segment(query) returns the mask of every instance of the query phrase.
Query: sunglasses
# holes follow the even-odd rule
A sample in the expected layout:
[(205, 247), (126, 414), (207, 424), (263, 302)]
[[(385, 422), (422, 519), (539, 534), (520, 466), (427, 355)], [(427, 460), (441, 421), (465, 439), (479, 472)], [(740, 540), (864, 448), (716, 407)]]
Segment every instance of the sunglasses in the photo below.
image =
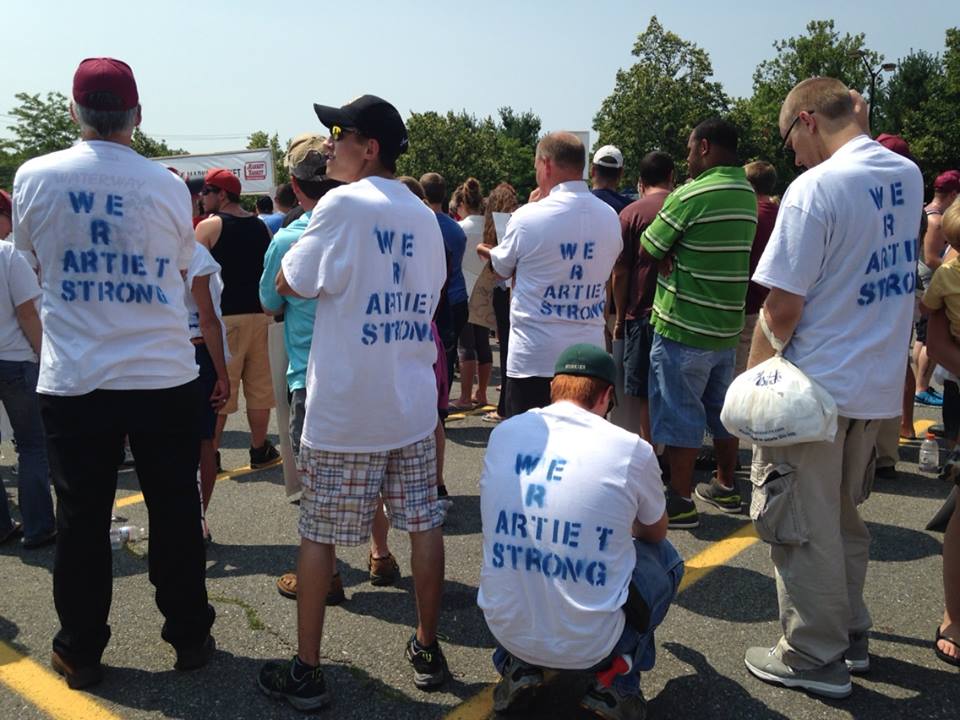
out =
[(338, 125), (331, 126), (331, 139), (334, 141), (339, 141), (344, 134), (352, 133), (359, 134), (358, 130), (351, 128), (344, 128)]
[(215, 194), (220, 192), (220, 189), (213, 186), (206, 186), (201, 189), (200, 194), (201, 196), (205, 196), (209, 194)]
[[(791, 123), (786, 133), (783, 138), (783, 142), (780, 150), (786, 150), (789, 137), (794, 128), (800, 119), (800, 114), (797, 114)], [(807, 115), (812, 115), (816, 112), (813, 110), (807, 110)]]

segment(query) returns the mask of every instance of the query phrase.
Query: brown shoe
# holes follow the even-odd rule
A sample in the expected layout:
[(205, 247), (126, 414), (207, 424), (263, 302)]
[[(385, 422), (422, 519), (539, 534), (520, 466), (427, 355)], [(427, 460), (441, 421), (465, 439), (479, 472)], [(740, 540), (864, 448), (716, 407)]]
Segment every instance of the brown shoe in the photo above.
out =
[(389, 586), (395, 584), (401, 577), (400, 569), (397, 562), (394, 557), (390, 554), (383, 558), (374, 558), (371, 553), (368, 558), (368, 565), (370, 581), (374, 586)]
[(82, 689), (97, 684), (103, 680), (103, 666), (99, 663), (83, 666), (72, 665), (56, 652), (53, 652), (51, 658), (51, 666), (55, 672), (64, 677), (69, 688), (74, 689)]
[[(295, 573), (286, 573), (278, 578), (276, 582), (278, 592), (283, 596), (292, 599), (296, 599), (297, 593), (297, 577)], [(346, 600), (340, 573), (335, 573), (331, 580), (331, 585), (327, 595), (326, 606), (335, 606), (340, 604)]]

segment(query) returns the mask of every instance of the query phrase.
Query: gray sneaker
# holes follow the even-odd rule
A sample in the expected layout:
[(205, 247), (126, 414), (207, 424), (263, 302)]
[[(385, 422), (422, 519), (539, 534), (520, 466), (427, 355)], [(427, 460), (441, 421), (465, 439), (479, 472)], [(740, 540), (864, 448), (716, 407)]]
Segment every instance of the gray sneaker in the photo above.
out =
[(774, 648), (753, 647), (746, 650), (745, 661), (747, 669), (758, 678), (790, 688), (799, 688), (814, 694), (837, 699), (847, 698), (853, 692), (849, 671), (843, 662), (837, 661), (821, 668), (802, 670), (791, 668), (774, 655)]
[(544, 675), (542, 669), (528, 664), (510, 655), (507, 660), (501, 680), (494, 689), (494, 710), (498, 713), (508, 713), (528, 709), (533, 701), (535, 690), (544, 685)]
[(634, 695), (622, 695), (614, 687), (604, 688), (595, 681), (580, 702), (580, 707), (606, 720), (643, 720), (646, 716), (646, 702), (642, 694)]
[(865, 673), (869, 671), (870, 667), (870, 663), (868, 651), (869, 636), (868, 632), (849, 634), (849, 646), (844, 656), (845, 663), (850, 673)]
[(697, 497), (727, 513), (740, 513), (742, 508), (741, 497), (735, 488), (728, 488), (722, 485), (714, 473), (709, 483), (699, 483), (694, 490)]

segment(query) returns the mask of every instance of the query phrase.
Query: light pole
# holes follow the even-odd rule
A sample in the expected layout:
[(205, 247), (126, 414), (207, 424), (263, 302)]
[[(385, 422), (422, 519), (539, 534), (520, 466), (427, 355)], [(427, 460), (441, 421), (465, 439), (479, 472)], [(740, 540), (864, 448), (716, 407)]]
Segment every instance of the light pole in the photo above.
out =
[(860, 50), (850, 52), (850, 56), (859, 57), (862, 61), (866, 70), (870, 77), (870, 96), (868, 114), (868, 121), (872, 130), (873, 124), (873, 117), (875, 101), (876, 78), (883, 72), (890, 72), (896, 69), (896, 63), (882, 63), (879, 67), (875, 69), (871, 67), (867, 59), (867, 55), (866, 51)]

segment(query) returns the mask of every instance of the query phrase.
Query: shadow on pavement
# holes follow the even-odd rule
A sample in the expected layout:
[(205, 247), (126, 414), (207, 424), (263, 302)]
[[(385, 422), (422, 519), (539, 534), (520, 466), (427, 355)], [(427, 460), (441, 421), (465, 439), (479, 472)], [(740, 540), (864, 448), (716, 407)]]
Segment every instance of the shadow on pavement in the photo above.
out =
[(480, 513), (480, 495), (451, 495), (454, 505), (447, 515), (443, 529), (444, 536), (467, 535), (479, 535), (482, 530), (482, 525)]
[[(675, 601), (677, 605), (697, 614), (730, 622), (743, 623), (770, 622), (778, 619), (778, 603), (775, 582), (773, 578), (760, 572), (742, 567), (720, 566), (697, 583), (678, 595)], [(729, 594), (730, 588), (736, 588), (736, 597), (731, 601), (717, 601)]]
[(924, 498), (943, 499), (950, 493), (951, 484), (939, 480), (936, 476), (898, 470), (898, 476), (894, 479), (877, 478), (872, 492), (916, 498)]
[(894, 562), (911, 561), (933, 556), (939, 556), (942, 552), (942, 544), (925, 532), (886, 524), (867, 522), (866, 524), (872, 537), (870, 548), (870, 560), (875, 562), (879, 561), (883, 562), (890, 561)]
[(674, 655), (677, 659), (693, 668), (694, 673), (669, 680), (662, 691), (648, 703), (648, 713), (649, 717), (670, 718), (700, 718), (740, 720), (744, 718), (778, 720), (787, 720), (787, 717), (773, 710), (747, 692), (740, 683), (716, 671), (701, 653), (681, 644), (670, 642), (662, 644), (664, 649)]
[(473, 448), (486, 448), (490, 433), (495, 425), (485, 426), (467, 426), (451, 423), (446, 426), (446, 432), (447, 442), (451, 442), (464, 447)]

